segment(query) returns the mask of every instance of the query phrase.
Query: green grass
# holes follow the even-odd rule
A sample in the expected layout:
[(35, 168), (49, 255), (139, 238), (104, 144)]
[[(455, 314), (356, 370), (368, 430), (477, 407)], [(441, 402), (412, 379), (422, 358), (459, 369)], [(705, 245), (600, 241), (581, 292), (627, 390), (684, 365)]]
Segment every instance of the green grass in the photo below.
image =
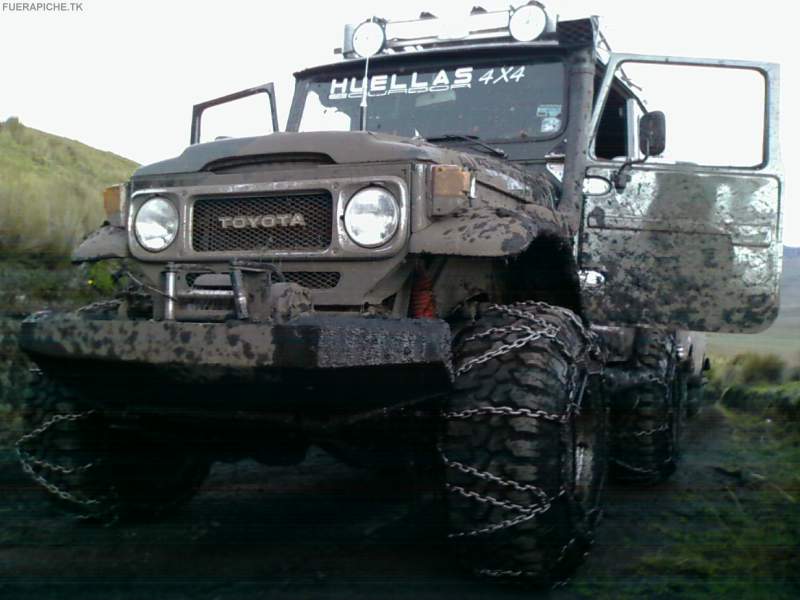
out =
[(24, 126), (13, 118), (0, 124), (0, 257), (35, 255), (65, 256), (85, 234), (99, 226), (105, 217), (102, 206), (102, 192), (105, 187), (127, 180), (137, 165), (133, 162), (108, 152), (99, 151), (78, 142), (44, 133)]
[(720, 399), (725, 406), (757, 415), (763, 418), (773, 418), (788, 426), (794, 426), (800, 433), (800, 367), (788, 363), (775, 354), (758, 354), (750, 352), (730, 358), (726, 357), (712, 359), (712, 368), (708, 375), (707, 396), (713, 399)]
[(641, 537), (659, 542), (635, 557), (624, 571), (613, 577), (576, 579), (573, 587), (580, 597), (618, 599), (650, 598), (659, 599), (692, 599), (721, 598), (787, 600), (800, 597), (800, 558), (797, 553), (800, 543), (800, 431), (795, 424), (788, 424), (745, 411), (737, 411), (722, 407), (732, 438), (723, 455), (715, 456), (707, 466), (710, 475), (714, 465), (731, 474), (719, 476), (700, 482), (677, 498), (678, 508), (668, 508), (641, 522)]
[[(663, 578), (668, 590), (683, 598), (723, 597), (780, 599), (800, 597), (800, 557), (796, 554), (800, 544), (800, 381), (786, 381), (786, 373), (775, 373), (776, 356), (743, 355), (715, 367), (710, 376), (712, 390), (722, 390), (721, 409), (731, 427), (732, 443), (730, 453), (719, 466), (732, 475), (719, 494), (688, 493), (684, 503), (694, 511), (689, 528), (661, 527), (659, 532), (669, 543), (659, 550), (640, 559), (637, 572), (650, 578)], [(753, 385), (742, 383), (749, 379)]]
[[(762, 381), (779, 378), (774, 372), (775, 358), (747, 355), (717, 367), (710, 373), (712, 394), (726, 386), (719, 408), (724, 418), (724, 443), (707, 451), (700, 447), (694, 447), (695, 457), (682, 491), (640, 523), (640, 551), (623, 571), (614, 576), (577, 578), (573, 588), (580, 597), (609, 599), (660, 598), (702, 599), (721, 598), (786, 600), (800, 597), (800, 419), (800, 381), (767, 384)], [(763, 382), (745, 386), (741, 380), (755, 375)]]
[(113, 295), (114, 282), (112, 276), (113, 270), (119, 267), (116, 261), (107, 261), (90, 265), (72, 266), (57, 262), (28, 259), (24, 260), (0, 260), (0, 452), (22, 433), (21, 409), (31, 382), (30, 370), (33, 365), (17, 344), (22, 317), (27, 314), (46, 309), (68, 311)]
[(70, 310), (108, 294), (112, 284), (108, 263), (91, 266), (73, 267), (67, 262), (70, 251), (90, 231), (97, 228), (104, 220), (102, 193), (107, 186), (126, 181), (137, 167), (136, 163), (107, 152), (97, 150), (80, 143), (25, 127), (14, 118), (0, 124), (0, 449), (20, 434), (20, 411), (30, 380), (30, 362), (16, 345), (21, 315), (44, 309)]
[(30, 369), (32, 365), (25, 355), (18, 349), (17, 342), (20, 326), (19, 321), (4, 318), (0, 315), (0, 452), (11, 446), (12, 441), (19, 437), (22, 432), (22, 424), (21, 409), (23, 396), (31, 381)]
[(670, 543), (658, 551), (641, 558), (636, 571), (653, 579), (663, 578), (669, 583), (671, 591), (685, 598), (726, 597), (747, 598), (793, 598), (800, 594), (797, 549), (800, 545), (800, 432), (793, 426), (787, 426), (749, 413), (723, 409), (733, 429), (734, 455), (729, 457), (729, 471), (742, 474), (740, 479), (731, 479), (722, 492), (714, 496), (690, 494), (685, 503), (693, 507), (692, 527), (681, 529), (663, 526), (659, 532)]

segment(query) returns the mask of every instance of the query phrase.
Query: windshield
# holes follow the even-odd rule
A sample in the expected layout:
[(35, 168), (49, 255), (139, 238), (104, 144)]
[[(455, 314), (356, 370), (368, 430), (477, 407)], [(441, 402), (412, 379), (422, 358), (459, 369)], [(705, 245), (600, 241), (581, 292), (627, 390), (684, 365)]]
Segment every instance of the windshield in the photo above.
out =
[[(370, 72), (367, 130), (401, 136), (432, 138), (449, 135), (467, 135), (495, 141), (519, 141), (551, 138), (562, 132), (564, 125), (563, 107), (565, 90), (563, 62), (554, 60), (532, 62), (493, 62), (476, 65), (464, 64), (424, 67), (394, 67), (390, 70), (375, 70)], [(298, 131), (354, 131), (360, 129), (360, 107), (363, 91), (364, 75), (332, 77), (328, 74), (306, 82), (301, 88), (303, 109)]]

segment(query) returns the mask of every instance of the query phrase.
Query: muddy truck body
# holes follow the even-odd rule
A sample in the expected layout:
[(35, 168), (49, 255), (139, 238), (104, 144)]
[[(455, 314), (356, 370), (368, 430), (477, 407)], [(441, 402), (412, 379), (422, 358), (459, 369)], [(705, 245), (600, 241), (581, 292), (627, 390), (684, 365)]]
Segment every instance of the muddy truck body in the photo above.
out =
[[(107, 222), (75, 249), (74, 262), (123, 261), (120, 297), (67, 314), (39, 313), (25, 321), (21, 345), (42, 370), (40, 392), (29, 408), (32, 430), (18, 445), (24, 469), (63, 505), (99, 519), (158, 513), (192, 496), (213, 461), (253, 457), (267, 464), (296, 464), (313, 443), (352, 464), (426, 474), (446, 506), (448, 534), (468, 569), (481, 575), (546, 584), (563, 579), (586, 554), (598, 515), (605, 474), (639, 482), (659, 481), (676, 468), (682, 420), (698, 409), (705, 353), (702, 331), (742, 332), (763, 330), (776, 316), (781, 261), (780, 196), (782, 182), (777, 141), (778, 66), (758, 63), (607, 53), (595, 18), (556, 22), (534, 1), (511, 11), (472, 10), (469, 31), (443, 37), (436, 17), (404, 22), (373, 19), (346, 30), (342, 62), (298, 72), (286, 132), (277, 132), (274, 87), (265, 85), (194, 106), (190, 145), (179, 157), (139, 168), (128, 182), (105, 191)], [(751, 72), (763, 82), (761, 160), (756, 166), (732, 167), (663, 160), (667, 114), (647, 109), (638, 86), (626, 73), (634, 65)], [(210, 111), (255, 96), (268, 106), (265, 135), (203, 140)]]

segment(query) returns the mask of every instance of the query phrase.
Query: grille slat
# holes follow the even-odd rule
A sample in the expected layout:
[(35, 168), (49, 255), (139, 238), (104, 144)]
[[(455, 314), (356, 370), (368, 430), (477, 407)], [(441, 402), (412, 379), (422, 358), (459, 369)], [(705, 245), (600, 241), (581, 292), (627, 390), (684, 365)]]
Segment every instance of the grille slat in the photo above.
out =
[[(288, 283), (296, 283), (310, 289), (332, 289), (338, 286), (342, 274), (338, 272), (322, 272), (300, 271), (293, 272), (284, 272), (283, 275)], [(205, 275), (205, 273), (190, 273), (186, 275), (186, 282), (189, 287), (194, 287), (195, 283), (200, 276)], [(226, 282), (225, 288), (229, 287)]]
[(311, 289), (334, 289), (339, 283), (341, 274), (337, 272), (286, 272), (284, 275), (288, 283), (296, 283), (304, 287)]
[(194, 202), (192, 221), (192, 247), (195, 252), (268, 251), (322, 251), (330, 246), (332, 238), (333, 216), (333, 201), (329, 191), (313, 191), (298, 193), (285, 193), (254, 196), (201, 198)]

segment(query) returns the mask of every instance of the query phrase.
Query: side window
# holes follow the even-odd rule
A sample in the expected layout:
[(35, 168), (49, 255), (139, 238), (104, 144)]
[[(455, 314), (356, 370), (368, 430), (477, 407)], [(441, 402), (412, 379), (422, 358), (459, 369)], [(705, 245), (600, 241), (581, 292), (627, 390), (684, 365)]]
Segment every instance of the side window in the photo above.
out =
[[(627, 113), (628, 109), (626, 99), (618, 89), (612, 88), (603, 111), (595, 143), (595, 153), (598, 158), (609, 159), (624, 159), (628, 153), (628, 141), (629, 137)], [(599, 89), (600, 82), (596, 82), (596, 89)]]
[(200, 142), (206, 142), (226, 138), (238, 138), (265, 135), (273, 132), (271, 120), (271, 100), (266, 94), (257, 94), (208, 108), (204, 111), (202, 132)]
[[(722, 167), (756, 168), (764, 162), (766, 79), (758, 70), (744, 68), (720, 68), (698, 65), (657, 64), (626, 61), (620, 65), (615, 75), (630, 83), (648, 111), (662, 111), (666, 118), (666, 145), (663, 154), (650, 158), (648, 162), (674, 164), (678, 163)], [(613, 159), (609, 137), (619, 106), (618, 95), (612, 88), (598, 130), (595, 153), (598, 158)], [(630, 119), (631, 123), (637, 123), (639, 119)]]
[(191, 138), (191, 143), (194, 144), (228, 138), (236, 138), (266, 135), (278, 131), (278, 124), (273, 83), (262, 85), (197, 104), (193, 108)]

